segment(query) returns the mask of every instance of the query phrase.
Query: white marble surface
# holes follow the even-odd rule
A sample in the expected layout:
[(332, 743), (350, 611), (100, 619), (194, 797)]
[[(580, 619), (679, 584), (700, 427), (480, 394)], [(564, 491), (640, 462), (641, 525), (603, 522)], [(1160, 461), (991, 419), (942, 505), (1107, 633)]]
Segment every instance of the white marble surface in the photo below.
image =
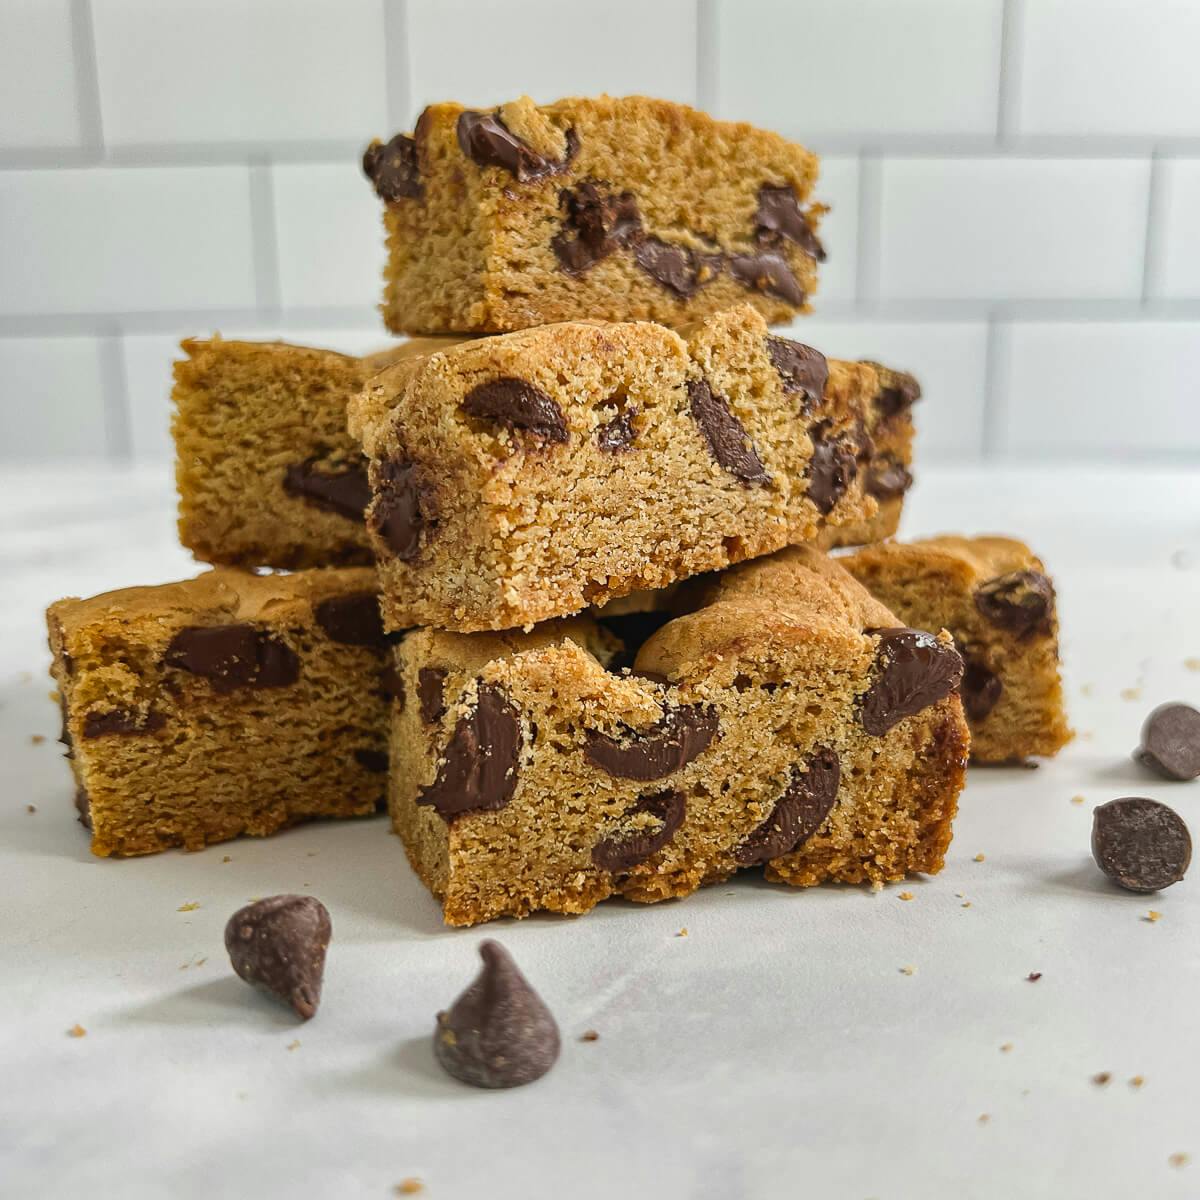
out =
[[(1200, 700), (1200, 674), (1184, 664), (1200, 654), (1200, 472), (1042, 469), (926, 470), (912, 498), (905, 531), (1013, 529), (1037, 546), (1059, 580), (1071, 714), (1081, 736), (1053, 764), (972, 773), (945, 872), (879, 893), (831, 887), (796, 893), (748, 879), (656, 908), (609, 902), (584, 919), (542, 917), (471, 931), (446, 930), (381, 820), (301, 829), (269, 840), (123, 862), (92, 859), (75, 818), (47, 680), (41, 607), (57, 596), (179, 576), (192, 568), (173, 540), (171, 495), (165, 473), (124, 476), (78, 468), (6, 472), (0, 532), (0, 1016), (0, 1192), (6, 1197), (384, 1197), (409, 1176), (437, 1197), (740, 1197), (1173, 1198), (1200, 1196), (1200, 875), (1150, 899), (1110, 889), (1088, 857), (1091, 807), (1116, 795), (1145, 794), (1171, 802), (1200, 833), (1200, 784), (1168, 784), (1146, 776), (1127, 759), (1145, 711), (1166, 698)], [(533, 1087), (499, 1095), (468, 1090), (439, 1074), (428, 1047), (433, 1015), (471, 978), (484, 932), (503, 939), (561, 1020), (565, 1048), (558, 1068)], [(304, 1026), (233, 978), (221, 947), (224, 919), (251, 896), (309, 890), (331, 908), (335, 932), (320, 1015)]]

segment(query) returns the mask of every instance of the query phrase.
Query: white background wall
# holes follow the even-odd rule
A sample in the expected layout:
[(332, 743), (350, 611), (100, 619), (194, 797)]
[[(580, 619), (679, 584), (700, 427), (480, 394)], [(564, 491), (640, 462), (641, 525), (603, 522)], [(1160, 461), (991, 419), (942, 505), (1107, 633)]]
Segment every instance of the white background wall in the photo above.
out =
[(835, 206), (823, 233), (831, 254), (804, 338), (836, 355), (881, 357), (923, 378), (922, 457), (1200, 457), (1200, 0), (48, 0), (0, 0), (0, 459), (95, 457), (138, 462), (167, 457), (169, 366), (179, 336), (206, 332), (296, 339), (357, 352), (385, 342), (375, 311), (383, 251), (378, 204), (357, 166), (365, 142), (410, 126), (425, 102), (449, 98), (484, 106), (524, 91), (541, 100), (600, 91), (653, 93), (775, 128), (825, 155), (820, 197)]

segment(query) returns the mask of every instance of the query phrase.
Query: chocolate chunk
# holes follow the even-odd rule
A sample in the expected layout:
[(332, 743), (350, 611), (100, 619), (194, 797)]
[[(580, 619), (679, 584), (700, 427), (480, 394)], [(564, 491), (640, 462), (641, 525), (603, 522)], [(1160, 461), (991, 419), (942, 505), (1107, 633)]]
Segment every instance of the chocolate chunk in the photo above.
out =
[(875, 680), (860, 699), (860, 720), (865, 730), (873, 736), (882, 736), (903, 718), (916, 714), (950, 694), (959, 686), (964, 670), (963, 660), (953, 646), (940, 642), (929, 632), (901, 627), (864, 631), (878, 637)]
[(734, 851), (735, 861), (742, 866), (756, 865), (796, 850), (820, 828), (836, 801), (840, 777), (840, 762), (835, 752), (827, 748), (819, 748), (808, 757), (803, 768), (793, 766), (790, 782), (767, 819), (754, 829)]
[(418, 676), (418, 692), (420, 712), (423, 721), (428, 724), (438, 721), (445, 711), (444, 698), (444, 683), (448, 673), (444, 668), (421, 667)]
[(615, 874), (627, 872), (659, 851), (670, 842), (686, 818), (686, 798), (679, 791), (665, 791), (641, 798), (625, 816), (630, 817), (636, 814), (649, 813), (662, 824), (655, 830), (636, 828), (623, 834), (614, 834), (602, 839), (592, 849), (592, 860), (597, 867)]
[(690, 412), (706, 442), (711, 456), (717, 464), (745, 484), (770, 483), (770, 478), (741, 422), (730, 409), (725, 398), (714, 392), (706, 380), (689, 380), (687, 385)]
[(260, 900), (241, 909), (230, 918), (225, 929), (225, 943), (234, 970), (244, 981), (263, 988), (291, 1006), (299, 1017), (307, 1020), (316, 1013), (320, 1000), (326, 952), (331, 938), (331, 920), (325, 906), (311, 896), (277, 895)]
[(543, 1076), (556, 1062), (560, 1049), (560, 1033), (553, 1016), (503, 947), (490, 938), (478, 947), (484, 965), (478, 976), (447, 1011), (438, 1013), (433, 1045), (435, 1056), (446, 1072), (467, 1085), (484, 1088), (505, 1088), (525, 1085)]
[(587, 731), (585, 753), (587, 760), (611, 776), (642, 781), (661, 779), (679, 770), (703, 752), (717, 735), (719, 723), (716, 713), (699, 705), (667, 708), (662, 717), (644, 732), (631, 734), (628, 739), (622, 740), (594, 731)]
[(492, 684), (480, 684), (475, 711), (458, 719), (449, 743), (441, 757), (434, 782), (420, 791), (415, 803), (432, 807), (448, 822), (455, 816), (463, 812), (501, 809), (509, 803), (517, 784), (522, 737), (519, 713), (499, 686)]
[(628, 449), (636, 438), (636, 432), (633, 426), (633, 419), (637, 412), (637, 408), (631, 408), (599, 426), (597, 432), (597, 443), (600, 450), (610, 453), (617, 453)]
[(362, 163), (364, 173), (371, 181), (377, 194), (385, 201), (393, 202), (406, 198), (420, 199), (425, 191), (420, 180), (416, 140), (398, 133), (386, 144), (374, 142), (364, 152)]
[(830, 513), (845, 494), (858, 472), (858, 451), (846, 437), (828, 437), (828, 426), (823, 423), (811, 431), (812, 453), (807, 469), (808, 483), (808, 498), (824, 516)]
[(512, 430), (524, 430), (547, 442), (566, 443), (569, 437), (567, 425), (561, 407), (554, 399), (525, 380), (511, 377), (502, 377), (472, 388), (462, 400), (462, 409), (467, 415), (501, 424)]
[(283, 486), (285, 492), (310, 504), (314, 507), (360, 522), (370, 501), (370, 491), (365, 466), (357, 465), (337, 471), (320, 470), (314, 465), (315, 459), (303, 463), (289, 465), (284, 473)]
[(805, 218), (795, 194), (790, 186), (763, 185), (759, 190), (756, 217), (756, 233), (761, 243), (772, 244), (780, 237), (786, 238), (800, 246), (802, 250), (819, 262), (825, 261), (826, 253), (815, 233)]
[(697, 254), (692, 248), (666, 242), (656, 237), (645, 237), (636, 244), (634, 251), (635, 261), (639, 267), (659, 283), (683, 299), (688, 299), (702, 286), (710, 282), (720, 274), (724, 257), (720, 254)]
[(1054, 605), (1054, 590), (1051, 581), (1043, 574), (1032, 571), (1016, 571), (991, 579), (980, 585), (975, 594), (975, 603), (979, 612), (993, 624), (1022, 638), (1028, 637), (1036, 632), (1049, 633)]
[(75, 794), (74, 801), (80, 823), (89, 830), (93, 828), (89, 795), (83, 787), (77, 787)]
[(551, 239), (551, 246), (563, 270), (573, 274), (583, 273), (597, 262), (642, 237), (642, 222), (635, 197), (629, 192), (613, 195), (606, 194), (592, 181), (582, 182), (576, 189), (563, 189), (559, 196), (559, 206), (566, 211), (562, 230)]
[(909, 469), (903, 464), (890, 457), (881, 457), (874, 462), (868, 472), (864, 486), (867, 493), (879, 500), (889, 500), (904, 495), (913, 483), (913, 477)]
[(566, 130), (566, 152), (563, 159), (556, 161), (545, 158), (507, 128), (498, 113), (466, 111), (459, 116), (456, 128), (457, 138), (463, 153), (480, 167), (499, 167), (509, 171), (520, 183), (563, 172), (578, 153), (579, 141), (574, 129)]
[(402, 675), (393, 667), (389, 666), (383, 669), (380, 674), (380, 689), (384, 696), (389, 697), (397, 702), (400, 712), (404, 711), (406, 698)]
[(919, 383), (912, 375), (902, 372), (897, 372), (869, 360), (863, 360), (866, 364), (875, 368), (888, 382), (880, 391), (874, 399), (874, 405), (881, 420), (888, 420), (909, 409), (921, 396), (921, 388)]
[(422, 531), (432, 523), (427, 519), (430, 502), (427, 489), (421, 487), (419, 470), (413, 462), (386, 460), (376, 468), (377, 493), (368, 518), (371, 525), (391, 551), (402, 561), (409, 562), (416, 558), (419, 551)]
[(331, 640), (342, 644), (375, 647), (382, 647), (386, 644), (377, 595), (372, 592), (363, 592), (340, 596), (331, 597), (319, 602), (315, 608), (316, 622)]
[(386, 752), (368, 749), (357, 749), (353, 751), (354, 760), (367, 770), (374, 773), (386, 773), (389, 765), (389, 758)]
[(1200, 712), (1183, 703), (1168, 703), (1154, 709), (1144, 723), (1141, 735), (1141, 746), (1135, 754), (1136, 759), (1166, 779), (1185, 781), (1200, 777)]
[(91, 711), (85, 713), (82, 734), (86, 739), (115, 734), (143, 734), (156, 731), (165, 725), (166, 719), (163, 714), (151, 711), (144, 716), (135, 710), (116, 709), (105, 712)]
[(804, 412), (821, 403), (828, 378), (828, 364), (824, 355), (813, 348), (792, 340), (772, 335), (767, 337), (767, 351), (773, 365), (781, 378), (784, 392), (790, 394), (802, 394), (806, 399)]
[(208, 680), (216, 692), (227, 693), (241, 687), (266, 688), (289, 686), (299, 678), (299, 658), (293, 650), (273, 635), (250, 624), (236, 624), (223, 626), (189, 627), (179, 631), (168, 645), (164, 659), (167, 666), (181, 669)]
[(960, 694), (966, 715), (969, 721), (973, 723), (981, 722), (989, 715), (999, 701), (1003, 693), (1003, 684), (999, 677), (987, 668), (976, 662), (966, 662), (960, 686)]
[(745, 287), (775, 296), (798, 308), (805, 303), (806, 295), (785, 259), (774, 251), (765, 251), (756, 254), (736, 255), (729, 259), (730, 274)]
[(1183, 879), (1191, 859), (1191, 840), (1186, 824), (1170, 807), (1150, 799), (1129, 797), (1111, 801), (1097, 807), (1093, 813), (1092, 854), (1101, 870), (1123, 888), (1140, 893), (1157, 891)]

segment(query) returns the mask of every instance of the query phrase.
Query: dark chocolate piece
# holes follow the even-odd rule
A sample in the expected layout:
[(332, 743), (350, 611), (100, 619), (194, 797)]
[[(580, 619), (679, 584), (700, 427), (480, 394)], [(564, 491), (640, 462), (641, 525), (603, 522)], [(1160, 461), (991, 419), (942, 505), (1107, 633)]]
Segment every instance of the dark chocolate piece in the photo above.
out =
[(642, 235), (642, 222), (635, 197), (629, 192), (613, 195), (605, 193), (592, 181), (585, 181), (573, 189), (563, 189), (559, 196), (559, 206), (566, 211), (562, 230), (551, 239), (551, 246), (564, 270), (573, 274), (583, 273), (597, 262), (638, 240)]
[(566, 152), (562, 160), (550, 160), (535, 151), (506, 127), (498, 112), (491, 113), (466, 111), (459, 116), (456, 128), (457, 138), (463, 153), (480, 167), (499, 167), (509, 171), (519, 182), (527, 182), (564, 171), (578, 153), (579, 141), (573, 129), (565, 131)]
[(775, 251), (764, 251), (757, 253), (732, 256), (728, 261), (730, 274), (745, 287), (775, 296), (799, 308), (805, 303), (806, 295), (785, 259)]
[(592, 849), (592, 861), (597, 867), (615, 874), (629, 871), (655, 854), (670, 842), (686, 818), (686, 798), (679, 791), (665, 791), (653, 795), (640, 798), (625, 817), (648, 812), (662, 823), (657, 830), (638, 828), (623, 833), (616, 833), (602, 839)]
[(139, 712), (122, 709), (116, 709), (105, 712), (90, 711), (85, 714), (82, 732), (82, 737), (91, 738), (116, 734), (126, 735), (151, 733), (163, 727), (166, 722), (165, 715), (151, 710), (143, 717)]
[(1183, 879), (1191, 859), (1191, 838), (1183, 819), (1166, 805), (1147, 798), (1127, 797), (1114, 800), (1097, 807), (1093, 813), (1092, 854), (1101, 870), (1123, 888), (1142, 893), (1157, 891)]
[(823, 423), (811, 431), (813, 450), (807, 469), (808, 481), (808, 498), (823, 515), (828, 515), (845, 494), (858, 472), (858, 451), (846, 437), (828, 437), (828, 427)]
[(422, 531), (432, 524), (427, 518), (426, 511), (429, 505), (427, 490), (422, 488), (417, 466), (412, 462), (388, 460), (379, 464), (376, 470), (377, 493), (368, 518), (371, 525), (392, 552), (402, 561), (413, 561), (419, 552)]
[(821, 403), (828, 378), (828, 365), (825, 355), (813, 348), (789, 339), (772, 335), (767, 337), (767, 351), (773, 365), (780, 376), (785, 394), (802, 394), (807, 399), (802, 411), (807, 412)]
[(1035, 632), (1049, 633), (1054, 605), (1054, 590), (1051, 581), (1042, 573), (1031, 571), (1016, 571), (988, 580), (979, 586), (975, 594), (975, 603), (979, 612), (994, 625), (1024, 639)]
[(362, 592), (341, 596), (330, 597), (318, 603), (315, 608), (315, 617), (318, 625), (332, 641), (343, 644), (381, 648), (386, 644), (377, 595), (372, 592)]
[(882, 457), (874, 461), (868, 472), (864, 486), (867, 493), (879, 500), (890, 500), (904, 495), (913, 483), (913, 477), (909, 469), (903, 464), (890, 457)]
[(741, 422), (732, 411), (724, 397), (714, 393), (707, 380), (688, 380), (689, 408), (715, 462), (725, 470), (745, 484), (770, 483), (770, 478)]
[(790, 186), (763, 185), (759, 190), (756, 217), (756, 235), (761, 244), (775, 244), (780, 236), (792, 241), (818, 262), (826, 261), (826, 253), (817, 236), (805, 218), (795, 194)]
[(860, 700), (860, 719), (864, 729), (873, 736), (882, 736), (903, 718), (916, 714), (950, 694), (959, 686), (964, 670), (963, 660), (953, 646), (939, 642), (931, 632), (900, 627), (864, 631), (879, 638), (876, 656), (876, 678)]
[(387, 752), (369, 749), (355, 749), (353, 753), (354, 760), (370, 772), (383, 774), (387, 772), (389, 764), (389, 758)]
[(402, 675), (392, 665), (383, 669), (380, 674), (380, 689), (383, 694), (397, 702), (400, 712), (404, 711), (406, 698)]
[(767, 819), (754, 829), (734, 851), (735, 861), (742, 866), (756, 865), (797, 850), (821, 827), (836, 801), (840, 777), (840, 762), (835, 752), (827, 748), (819, 748), (808, 757), (803, 768), (793, 766), (790, 782)]
[(284, 473), (283, 486), (285, 492), (318, 508), (360, 522), (370, 501), (370, 490), (365, 465), (356, 465), (336, 471), (321, 470), (314, 465), (315, 459), (303, 463), (289, 465)]
[(501, 424), (512, 430), (522, 430), (548, 442), (563, 443), (568, 441), (569, 433), (562, 409), (554, 399), (525, 380), (512, 377), (502, 377), (474, 387), (464, 398), (461, 407), (467, 415)]
[(1142, 727), (1140, 748), (1135, 753), (1135, 758), (1164, 778), (1173, 780), (1186, 781), (1200, 777), (1200, 712), (1188, 705), (1181, 703), (1168, 703), (1159, 706), (1150, 713)]
[(588, 761), (613, 777), (644, 781), (659, 780), (679, 770), (698, 756), (708, 747), (718, 732), (719, 723), (715, 711), (699, 705), (666, 708), (662, 717), (645, 731), (631, 734), (625, 741), (590, 729), (586, 734), (585, 755)]
[(889, 378), (890, 382), (880, 390), (873, 402), (881, 420), (888, 420), (909, 409), (922, 395), (919, 382), (911, 374), (893, 371), (871, 360), (862, 360), (865, 364), (875, 368), (882, 378)]
[(720, 253), (698, 254), (690, 247), (670, 243), (648, 235), (637, 242), (634, 251), (635, 261), (640, 268), (659, 283), (683, 299), (688, 299), (701, 287), (716, 278), (722, 269), (723, 257)]
[(418, 674), (418, 693), (420, 713), (423, 721), (428, 724), (438, 721), (445, 712), (444, 697), (444, 683), (448, 673), (445, 669), (433, 667), (422, 667)]
[(368, 146), (363, 156), (362, 165), (364, 173), (371, 181), (377, 194), (385, 201), (392, 202), (407, 198), (420, 199), (425, 191), (420, 180), (416, 140), (403, 134), (398, 134), (385, 144), (375, 142)]
[(271, 633), (250, 624), (234, 624), (221, 626), (195, 626), (181, 629), (168, 645), (164, 659), (166, 665), (205, 678), (217, 692), (227, 693), (241, 687), (264, 688), (288, 686), (299, 678), (299, 658), (293, 650)]
[(1003, 694), (1003, 684), (999, 677), (987, 668), (976, 662), (967, 661), (960, 686), (960, 694), (966, 715), (970, 722), (975, 723), (983, 721), (993, 710)]
[(632, 421), (637, 412), (636, 408), (631, 408), (598, 427), (597, 434), (597, 443), (600, 450), (610, 453), (617, 453), (628, 449), (635, 439), (636, 433)]

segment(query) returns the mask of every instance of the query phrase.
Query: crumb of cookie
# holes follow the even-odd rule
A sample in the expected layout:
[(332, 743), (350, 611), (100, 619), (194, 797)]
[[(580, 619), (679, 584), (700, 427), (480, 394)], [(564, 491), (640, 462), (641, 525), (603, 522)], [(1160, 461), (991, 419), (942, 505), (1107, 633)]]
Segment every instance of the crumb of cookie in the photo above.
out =
[(1141, 698), (1142, 690), (1140, 687), (1128, 687), (1121, 689), (1120, 695), (1122, 699), (1130, 701)]
[(907, 976), (911, 976), (915, 974), (917, 968), (912, 965), (906, 965), (899, 968), (900, 972), (901, 973)]
[(27, 804), (26, 809), (27, 813), (32, 814), (37, 812), (37, 807), (33, 804)]
[(1009, 1042), (1005, 1042), (1000, 1047), (1000, 1051), (1003, 1053), (1010, 1053), (1013, 1049), (1013, 1043)]
[(1183, 664), (1188, 670), (1200, 672), (1200, 657), (1189, 657), (1183, 660)]
[(1030, 982), (1038, 982), (1042, 977), (1042, 972), (1038, 971), (1033, 971), (1026, 976), (1026, 980)]
[(228, 863), (232, 861), (232, 857), (229, 855), (224, 855), (222, 859), (222, 863)]
[(1081, 805), (1085, 802), (1085, 797), (1079, 794), (1072, 796), (1070, 802), (1074, 805)]
[(989, 1113), (983, 1113), (978, 1116), (977, 1121), (978, 1124), (983, 1125), (988, 1124), (991, 1118)]
[(46, 739), (44, 735), (35, 734), (30, 737), (31, 744), (38, 745), (45, 743)]
[(318, 852), (316, 851), (306, 851), (306, 857), (315, 857)]
[(1145, 1077), (1139, 1074), (1132, 1077), (1128, 1081), (1130, 1086), (1135, 1089), (1139, 1089), (1145, 1085)]
[(898, 899), (902, 901), (910, 901), (914, 899), (914, 894), (908, 891), (899, 892)]
[(1111, 1072), (1103, 1071), (1092, 1076), (1091, 1081), (1094, 1084), (1101, 1087), (1106, 1086), (1111, 1082), (1112, 1077)]
[(301, 1042), (297, 1039), (295, 1039), (287, 1045), (286, 1049), (289, 1051), (293, 1051), (297, 1049), (301, 1046)]
[(1094, 685), (1090, 683), (1085, 683), (1080, 686), (1079, 690), (1081, 695), (1086, 697), (1092, 695), (1094, 689)]
[(986, 861), (986, 856), (982, 853), (977, 853), (974, 857), (973, 861), (980, 863)]
[(688, 935), (688, 931), (687, 927), (681, 927), (674, 936), (682, 938), (686, 938)]
[(18, 680), (22, 683), (28, 683), (32, 682), (33, 677), (31, 672), (23, 671), (18, 674)]
[(401, 1181), (395, 1188), (396, 1195), (414, 1195), (424, 1191), (424, 1183), (418, 1178), (412, 1176)]
[(182, 913), (195, 911), (200, 908), (200, 904), (197, 902), (187, 902), (178, 907), (177, 911)]
[(961, 907), (965, 909), (972, 907), (972, 901), (962, 901)]
[(595, 1029), (588, 1029), (580, 1037), (580, 1042), (594, 1042), (599, 1040), (600, 1035)]
[(883, 884), (882, 880), (876, 879), (872, 879), (870, 886), (872, 893), (880, 893), (883, 889)]
[(1142, 919), (1149, 923), (1156, 923), (1162, 918), (1162, 912), (1155, 910), (1149, 910)]
[(86, 1029), (77, 1023), (67, 1030), (67, 1036), (74, 1038), (81, 1038), (87, 1035)]
[(1190, 1155), (1182, 1152), (1177, 1152), (1170, 1155), (1168, 1159), (1169, 1165), (1177, 1169), (1184, 1167), (1190, 1162)]

